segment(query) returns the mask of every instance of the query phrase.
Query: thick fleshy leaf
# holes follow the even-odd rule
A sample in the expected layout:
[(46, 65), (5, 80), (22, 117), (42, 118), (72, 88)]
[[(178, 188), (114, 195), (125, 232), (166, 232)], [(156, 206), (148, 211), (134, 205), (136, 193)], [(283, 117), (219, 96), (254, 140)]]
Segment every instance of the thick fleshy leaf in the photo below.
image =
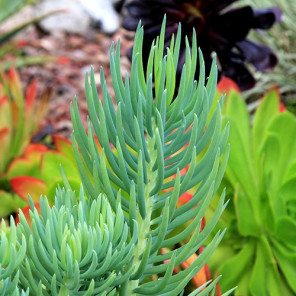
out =
[(269, 125), (273, 118), (279, 114), (279, 101), (280, 103), (278, 88), (274, 88), (267, 92), (264, 96), (258, 108), (255, 113), (253, 123), (253, 130), (252, 130), (254, 153), (259, 152), (266, 136), (267, 130)]
[(28, 121), (30, 119), (29, 116), (32, 115), (33, 110), (34, 112), (35, 101), (36, 103), (37, 85), (37, 80), (35, 79), (29, 86), (26, 93), (25, 102), (26, 116)]
[(226, 263), (222, 265), (221, 269), (218, 271), (222, 274), (227, 275), (221, 279), (220, 283), (222, 291), (230, 290), (233, 286), (234, 281), (238, 284), (239, 280), (252, 265), (253, 259), (255, 255), (255, 246), (254, 242), (250, 240), (246, 242), (243, 248), (233, 258), (229, 259)]
[[(281, 286), (280, 276), (277, 269), (277, 263), (271, 250), (269, 243), (265, 237), (261, 236), (257, 243), (256, 250), (256, 257), (255, 264), (253, 267), (252, 273), (249, 284), (249, 291), (254, 295), (265, 295), (267, 296), (271, 295), (280, 296)], [(270, 283), (273, 285), (272, 290), (268, 283)], [(276, 289), (274, 287), (277, 282)]]
[(218, 91), (222, 94), (228, 94), (233, 90), (234, 90), (239, 93), (240, 93), (240, 90), (237, 84), (231, 79), (227, 77), (223, 76), (222, 77), (217, 86)]
[(0, 201), (1, 205), (0, 210), (0, 218), (2, 218), (6, 217), (10, 214), (16, 212), (17, 208), (13, 194), (7, 192), (2, 190), (0, 190)]
[(10, 180), (11, 186), (14, 192), (19, 195), (22, 199), (28, 202), (28, 194), (31, 194), (30, 195), (35, 202), (39, 201), (40, 196), (46, 193), (47, 189), (47, 187), (45, 183), (39, 179), (33, 177), (25, 176), (18, 176), (20, 177), (15, 177)]
[(278, 167), (281, 160), (278, 156), (281, 152), (282, 146), (279, 137), (275, 134), (269, 134), (265, 140), (259, 152), (258, 161), (257, 165), (261, 167), (258, 168), (262, 171), (262, 178), (264, 189), (272, 192), (276, 192), (279, 181), (279, 174)]
[[(62, 179), (60, 178), (54, 181), (48, 186), (46, 195), (48, 199), (51, 203), (52, 205), (54, 202), (54, 200), (58, 186), (61, 188), (64, 187), (64, 184)], [(81, 184), (81, 183), (80, 179), (68, 178), (67, 178), (72, 190), (76, 192), (76, 196), (78, 197), (79, 195)]]
[(268, 71), (274, 68), (278, 62), (278, 60), (274, 52), (268, 47), (264, 45), (255, 43), (248, 40), (244, 40), (242, 41), (237, 43), (236, 45), (243, 54), (248, 62), (254, 65), (257, 70), (263, 72)]
[(283, 283), (283, 278), (277, 269), (275, 272), (275, 270), (270, 268), (268, 271), (267, 276), (267, 288), (269, 295), (280, 296), (285, 295), (293, 296), (287, 291), (288, 287), (284, 284)]
[(249, 285), (250, 291), (253, 295), (257, 295), (268, 296), (265, 278), (268, 271), (268, 267), (266, 265), (265, 255), (264, 251), (265, 251), (261, 243), (257, 243), (256, 250), (256, 255), (255, 264), (253, 267), (252, 275), (251, 276)]
[(10, 164), (6, 173), (8, 178), (14, 178), (12, 177), (22, 176), (26, 175), (38, 178), (40, 175), (40, 159), (30, 160), (26, 158), (16, 158)]
[(56, 149), (58, 151), (64, 155), (65, 157), (70, 159), (74, 163), (75, 163), (75, 159), (72, 147), (72, 145), (71, 141), (63, 137), (56, 135), (54, 135), (53, 138), (53, 142)]
[(8, 161), (10, 160), (9, 153), (10, 135), (11, 137), (10, 130), (8, 127), (4, 127), (0, 129), (0, 141), (1, 145), (0, 152), (0, 173), (4, 171), (6, 168)]
[[(296, 176), (293, 176), (293, 178), (289, 178), (289, 181), (285, 182), (281, 187), (279, 191), (279, 195), (285, 202), (294, 201), (296, 200)], [(296, 173), (296, 170), (293, 171)]]
[(3, 95), (0, 99), (0, 128), (9, 127), (10, 127), (11, 123), (11, 106), (8, 98), (7, 95)]
[(240, 279), (239, 284), (236, 290), (235, 291), (234, 295), (237, 296), (248, 295), (249, 291), (249, 286), (250, 280), (252, 273), (251, 274), (252, 270), (250, 269), (246, 269), (244, 273), (242, 275)]
[(34, 143), (35, 144), (31, 144), (25, 149), (24, 153), (24, 157), (29, 159), (31, 160), (38, 159), (40, 156), (41, 155), (46, 152), (49, 151), (49, 148), (46, 146), (42, 144)]
[(61, 177), (60, 165), (61, 165), (67, 177), (71, 177), (79, 180), (80, 176), (77, 168), (74, 162), (67, 158), (62, 154), (58, 152), (54, 151), (49, 151), (43, 155), (41, 163), (40, 172), (40, 176), (43, 181), (48, 185), (56, 179)]
[(8, 70), (8, 81), (10, 89), (17, 106), (20, 107), (24, 102), (24, 96), (22, 92), (22, 87), (19, 75), (15, 68), (12, 68)]
[(276, 223), (276, 234), (281, 241), (289, 246), (289, 245), (294, 246), (296, 245), (296, 221), (290, 217), (286, 216), (287, 217), (282, 217), (277, 220)]
[(36, 104), (37, 84), (37, 80), (35, 79), (28, 87), (25, 98), (25, 112), (24, 110), (25, 115), (25, 119), (26, 123), (24, 129), (23, 136), (23, 140), (26, 141), (26, 139), (30, 137), (30, 136), (35, 130), (36, 113), (34, 115)]
[(279, 175), (281, 175), (281, 181), (284, 176), (286, 171), (291, 164), (291, 162), (295, 160), (296, 156), (296, 120), (293, 114), (289, 112), (284, 112), (278, 116), (273, 119), (268, 129), (271, 133), (276, 133), (280, 140), (281, 144), (281, 148), (280, 155), (277, 156), (281, 160), (278, 169)]
[(45, 145), (39, 144), (32, 144), (27, 147), (27, 148), (24, 153), (24, 157), (15, 158), (10, 164), (8, 168), (6, 173), (9, 179), (10, 178), (25, 175), (34, 177), (39, 178), (40, 176), (40, 169), (42, 154), (49, 150)]
[[(234, 202), (237, 220), (237, 224), (239, 232), (244, 236), (255, 236), (259, 234), (260, 228), (260, 223), (256, 206), (256, 199), (255, 201), (256, 196), (253, 197), (253, 201), (246, 195), (245, 191), (242, 190), (241, 185), (236, 184), (236, 192), (234, 198)], [(257, 205), (259, 204), (257, 201)], [(249, 218), (252, 217), (252, 219)]]
[(240, 127), (239, 130), (240, 135), (243, 139), (243, 143), (246, 147), (248, 151), (250, 148), (250, 125), (249, 116), (246, 104), (243, 99), (241, 95), (237, 92), (236, 91), (232, 91), (226, 99), (223, 111), (223, 114), (226, 114), (231, 117), (231, 119), (237, 127)]
[(250, 152), (247, 147), (243, 145), (244, 141), (241, 136), (238, 127), (236, 127), (234, 123), (229, 116), (225, 119), (229, 119), (230, 124), (232, 127), (230, 131), (230, 141), (231, 150), (228, 165), (226, 169), (226, 173), (231, 183), (234, 188), (239, 181), (243, 189), (250, 199), (251, 198), (257, 196), (257, 188), (255, 179), (256, 175), (254, 169), (252, 165), (253, 160), (250, 156)]
[[(291, 249), (285, 246), (283, 245), (285, 244), (276, 243), (275, 246), (274, 251), (276, 259), (289, 284), (290, 289), (294, 292), (295, 295), (296, 291), (296, 284), (295, 280), (296, 276), (296, 268), (295, 270), (296, 263), (296, 259), (295, 248), (291, 253)], [(287, 294), (282, 294), (285, 295)]]
[(1, 145), (0, 152), (0, 173), (7, 169), (7, 166), (10, 160), (11, 160), (10, 156), (10, 144), (12, 136), (13, 131), (13, 127), (11, 124), (11, 106), (8, 97), (4, 94), (0, 99), (0, 147)]
[(9, 133), (10, 129), (8, 127), (4, 127), (0, 129), (0, 138), (2, 144), (5, 138)]

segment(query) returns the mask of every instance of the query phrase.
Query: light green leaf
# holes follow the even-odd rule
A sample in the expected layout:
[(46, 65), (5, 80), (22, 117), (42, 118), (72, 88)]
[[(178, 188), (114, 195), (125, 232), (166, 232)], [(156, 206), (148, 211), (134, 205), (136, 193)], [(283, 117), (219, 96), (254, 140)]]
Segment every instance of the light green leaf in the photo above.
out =
[(295, 246), (296, 244), (296, 220), (288, 216), (287, 216), (279, 218), (276, 222), (276, 234), (285, 244)]
[(253, 267), (252, 275), (251, 276), (249, 286), (250, 291), (253, 295), (268, 296), (267, 288), (266, 283), (266, 275), (268, 271), (268, 265), (266, 261), (266, 248), (262, 241), (259, 241), (256, 246), (256, 257), (255, 264)]
[(239, 283), (240, 278), (244, 275), (246, 271), (252, 267), (252, 263), (255, 253), (255, 245), (253, 240), (246, 241), (244, 246), (235, 256), (228, 260), (224, 263), (219, 271), (223, 276), (220, 283), (222, 291), (226, 291), (232, 288), (234, 283)]
[(237, 219), (238, 228), (240, 232), (243, 236), (247, 236), (249, 235), (254, 236), (258, 235), (259, 231), (259, 220), (258, 213), (255, 211), (257, 210), (256, 205), (251, 203), (247, 196), (241, 188), (240, 185), (237, 185), (236, 193), (235, 194), (234, 201)]
[[(295, 270), (296, 263), (296, 259), (295, 246), (293, 251), (287, 247), (280, 243), (276, 242), (274, 245), (274, 249), (275, 257), (282, 271), (286, 278), (290, 288), (295, 294), (296, 292), (296, 280), (295, 282), (296, 274), (296, 268)], [(285, 295), (287, 294), (282, 294)]]
[(240, 94), (235, 91), (232, 91), (226, 99), (225, 101), (225, 105), (223, 109), (223, 113), (227, 116), (229, 116), (236, 126), (239, 127), (239, 133), (242, 139), (242, 141), (243, 145), (247, 147), (248, 151), (250, 147), (250, 127), (249, 116), (246, 104)]
[[(253, 139), (253, 145), (254, 153), (258, 153), (261, 149), (261, 147), (264, 142), (266, 135), (267, 130), (269, 125), (273, 118), (279, 114), (279, 96), (277, 90), (271, 90), (264, 96), (258, 108), (255, 113), (253, 123), (253, 129), (252, 133)], [(255, 156), (258, 157), (258, 155)]]
[(295, 138), (296, 132), (296, 121), (295, 116), (288, 112), (284, 112), (286, 113), (282, 113), (273, 119), (268, 129), (269, 132), (274, 133), (279, 137), (280, 142), (281, 146), (280, 153), (277, 157), (278, 157), (280, 161), (277, 168), (279, 176), (279, 183), (283, 179), (285, 172), (288, 168), (292, 161), (294, 161), (296, 156), (296, 136)]

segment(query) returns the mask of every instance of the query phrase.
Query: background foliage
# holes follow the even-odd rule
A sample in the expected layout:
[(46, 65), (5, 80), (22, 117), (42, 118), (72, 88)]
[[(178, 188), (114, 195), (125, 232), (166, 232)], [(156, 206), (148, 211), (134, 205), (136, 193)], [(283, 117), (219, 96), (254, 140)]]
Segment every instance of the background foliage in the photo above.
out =
[(234, 284), (239, 285), (234, 295), (295, 295), (296, 291), (295, 280), (296, 272), (295, 268), (296, 250), (295, 246), (296, 220), (295, 212), (296, 198), (296, 160), (295, 147), (296, 121), (294, 115), (287, 111), (281, 112), (280, 97), (277, 89), (271, 89), (264, 97), (254, 115), (253, 124), (250, 123), (250, 119), (245, 102), (238, 92), (232, 91), (228, 96), (223, 110), (224, 118), (224, 124), (229, 122), (231, 126), (229, 140), (231, 151), (222, 187), (227, 186), (230, 203), (220, 221), (220, 228), (223, 224), (229, 228), (225, 238), (210, 262), (210, 268), (228, 275), (222, 279), (221, 284), (222, 291)]

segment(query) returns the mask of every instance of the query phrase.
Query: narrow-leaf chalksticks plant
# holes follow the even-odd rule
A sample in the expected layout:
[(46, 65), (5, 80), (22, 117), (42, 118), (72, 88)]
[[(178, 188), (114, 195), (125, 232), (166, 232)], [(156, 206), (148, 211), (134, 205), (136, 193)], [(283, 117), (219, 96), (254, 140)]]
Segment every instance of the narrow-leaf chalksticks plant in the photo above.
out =
[[(172, 39), (170, 48), (164, 49), (165, 21), (160, 36), (152, 45), (147, 70), (143, 70), (142, 55), (143, 28), (139, 25), (135, 39), (131, 73), (122, 80), (120, 64), (120, 42), (110, 51), (110, 66), (117, 107), (114, 106), (106, 85), (103, 71), (101, 69), (102, 101), (98, 98), (93, 69), (85, 82), (86, 94), (90, 117), (87, 132), (83, 129), (76, 100), (71, 108), (74, 131), (72, 139), (74, 151), (83, 186), (80, 191), (78, 201), (64, 174), (65, 189), (58, 188), (52, 209), (45, 197), (40, 199), (41, 214), (32, 206), (31, 216), (32, 228), (29, 227), (24, 215), (20, 213), (20, 222), (16, 228), (16, 237), (8, 247), (12, 255), (19, 252), (25, 259), (12, 265), (2, 256), (8, 252), (1, 247), (7, 242), (8, 232), (3, 230), (0, 249), (1, 275), (3, 281), (15, 284), (15, 289), (29, 289), (31, 295), (183, 295), (186, 284), (204, 266), (222, 238), (223, 232), (218, 232), (204, 250), (188, 268), (174, 275), (173, 269), (195, 253), (211, 233), (225, 207), (223, 193), (212, 218), (200, 233), (201, 221), (223, 176), (229, 152), (227, 142), (229, 126), (221, 130), (221, 102), (219, 102), (213, 116), (208, 118), (215, 92), (217, 73), (215, 61), (206, 84), (202, 55), (199, 51), (200, 74), (199, 81), (194, 81), (198, 52), (194, 37), (191, 51), (187, 41), (186, 63), (183, 68), (178, 94), (172, 103), (175, 90), (175, 79), (180, 43), (180, 32)], [(190, 295), (214, 295), (217, 278), (194, 291)], [(197, 184), (197, 190), (190, 201), (181, 207), (176, 207), (178, 197)], [(19, 277), (10, 275), (10, 268), (18, 271)], [(187, 174), (181, 175), (180, 171), (189, 164)], [(166, 254), (159, 251), (166, 247)], [(102, 149), (98, 149), (97, 139)], [(201, 154), (200, 161), (195, 160)]]

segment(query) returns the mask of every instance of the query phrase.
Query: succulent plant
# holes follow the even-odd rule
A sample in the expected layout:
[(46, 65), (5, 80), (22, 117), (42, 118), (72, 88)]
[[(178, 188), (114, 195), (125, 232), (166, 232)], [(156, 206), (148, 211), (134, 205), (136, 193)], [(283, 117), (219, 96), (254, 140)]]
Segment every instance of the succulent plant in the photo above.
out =
[(16, 213), (21, 208), (29, 207), (28, 198), (29, 193), (34, 203), (38, 203), (41, 194), (46, 194), (50, 204), (53, 205), (57, 185), (63, 186), (63, 181), (60, 172), (60, 166), (62, 166), (65, 173), (71, 186), (78, 194), (81, 181), (79, 173), (76, 164), (71, 142), (67, 139), (57, 135), (52, 135), (52, 144), (50, 148), (44, 144), (38, 143), (32, 143), (26, 148), (22, 156), (13, 159), (7, 169), (2, 175), (0, 179), (0, 198), (1, 202), (0, 213), (0, 217), (6, 217), (12, 213)]
[(37, 81), (35, 80), (30, 84), (25, 94), (23, 92), (19, 76), (15, 69), (11, 68), (6, 74), (0, 70), (0, 139), (1, 143), (0, 152), (0, 174), (4, 172), (13, 158), (21, 156), (28, 145), (32, 135), (37, 129), (41, 119), (45, 112), (49, 95), (46, 92), (39, 103), (37, 103), (36, 94)]
[(296, 291), (295, 279), (296, 275), (295, 265), (296, 243), (296, 190), (296, 143), (295, 139), (296, 131), (296, 121), (294, 116), (282, 107), (278, 90), (274, 88), (267, 93), (263, 98), (251, 121), (244, 100), (238, 92), (233, 91), (227, 96), (223, 111), (224, 121), (231, 124), (229, 139), (231, 151), (222, 187), (227, 185), (230, 202), (219, 223), (219, 227), (228, 227), (227, 234), (214, 256), (210, 261), (209, 265), (212, 271), (227, 274), (220, 283), (222, 290), (226, 290), (233, 285), (239, 285), (234, 295), (295, 295)]
[[(51, 208), (46, 198), (40, 198), (40, 215), (31, 200), (31, 229), (22, 211), (16, 229), (17, 239), (10, 247), (19, 250), (23, 240), (27, 247), (24, 259), (19, 266), (12, 266), (19, 271), (18, 289), (29, 289), (31, 295), (183, 295), (186, 284), (207, 262), (222, 238), (224, 231), (218, 231), (210, 243), (188, 268), (173, 275), (173, 269), (185, 261), (197, 251), (211, 233), (226, 205), (223, 192), (212, 218), (200, 232), (202, 219), (223, 177), (229, 152), (227, 144), (229, 126), (221, 127), (221, 101), (212, 117), (207, 118), (214, 98), (217, 78), (217, 69), (214, 61), (210, 76), (205, 87), (205, 72), (202, 56), (199, 52), (200, 72), (199, 82), (194, 81), (198, 53), (195, 40), (191, 52), (189, 45), (178, 94), (172, 104), (175, 85), (176, 68), (178, 61), (180, 35), (173, 37), (170, 48), (164, 58), (164, 22), (161, 33), (152, 49), (147, 70), (144, 74), (141, 54), (142, 50), (143, 28), (139, 26), (136, 34), (131, 73), (122, 80), (120, 65), (120, 43), (111, 48), (110, 57), (111, 72), (117, 107), (115, 108), (106, 86), (103, 70), (101, 71), (102, 103), (96, 91), (93, 69), (90, 78), (86, 76), (86, 94), (90, 116), (87, 134), (81, 122), (76, 100), (71, 108), (74, 131), (72, 140), (75, 157), (83, 185), (80, 190), (78, 200), (64, 174), (64, 188), (57, 188), (54, 204)], [(192, 291), (189, 295), (214, 295), (217, 278)], [(178, 197), (197, 184), (198, 188), (189, 202), (176, 209)], [(188, 172), (181, 176), (179, 172), (189, 164)], [(95, 136), (103, 150), (96, 149)], [(2, 273), (10, 266), (2, 263)], [(7, 239), (7, 231), (3, 230), (3, 240)], [(203, 157), (197, 162), (196, 157), (202, 153)], [(164, 248), (168, 249), (166, 253), (160, 252)], [(4, 280), (10, 279), (8, 273)], [(152, 91), (155, 84), (155, 95)]]
[(73, 189), (77, 189), (79, 191), (81, 181), (75, 161), (74, 155), (71, 142), (67, 139), (57, 135), (53, 135), (52, 140), (53, 146), (50, 148), (43, 144), (38, 144), (34, 143), (29, 145), (26, 149), (22, 157), (16, 158), (10, 164), (6, 172), (6, 176), (10, 184), (10, 189), (28, 203), (28, 192), (35, 203), (36, 201), (37, 203), (41, 194), (46, 194), (52, 205), (54, 201), (55, 191), (57, 185), (62, 186), (63, 182), (60, 172), (60, 167), (61, 165)]
[(9, 214), (16, 211), (20, 206), (24, 205), (20, 199), (10, 191), (10, 186), (7, 174), (8, 167), (14, 159), (22, 155), (29, 144), (33, 134), (38, 128), (41, 119), (45, 112), (48, 103), (49, 93), (45, 92), (38, 104), (36, 94), (37, 83), (35, 79), (29, 86), (25, 94), (23, 92), (18, 73), (12, 68), (6, 74), (0, 70), (0, 158), (0, 198), (1, 202), (0, 217), (5, 217)]

